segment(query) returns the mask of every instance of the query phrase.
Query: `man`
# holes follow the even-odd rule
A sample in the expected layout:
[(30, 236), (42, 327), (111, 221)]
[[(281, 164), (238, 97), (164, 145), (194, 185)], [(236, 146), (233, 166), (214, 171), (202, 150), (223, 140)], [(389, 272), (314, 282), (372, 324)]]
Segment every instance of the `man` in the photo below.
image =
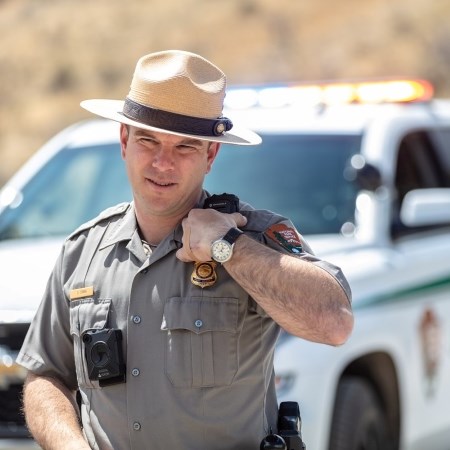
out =
[[(339, 269), (314, 257), (289, 220), (268, 211), (258, 211), (241, 202), (237, 213), (226, 213), (202, 206), (211, 198), (201, 187), (206, 173), (210, 171), (221, 144), (254, 145), (260, 142), (259, 135), (238, 127), (222, 115), (226, 79), (222, 71), (201, 56), (181, 51), (167, 51), (146, 55), (138, 61), (127, 100), (89, 100), (81, 105), (95, 114), (120, 122), (121, 151), (133, 191), (133, 203), (111, 208), (77, 230), (66, 240), (18, 359), (29, 371), (24, 390), (24, 406), (28, 427), (44, 449), (209, 449), (256, 449), (265, 435), (276, 429), (277, 405), (274, 386), (273, 353), (280, 327), (301, 338), (338, 346), (347, 340), (353, 325), (349, 286)], [(81, 427), (74, 395), (78, 390), (81, 413)]]

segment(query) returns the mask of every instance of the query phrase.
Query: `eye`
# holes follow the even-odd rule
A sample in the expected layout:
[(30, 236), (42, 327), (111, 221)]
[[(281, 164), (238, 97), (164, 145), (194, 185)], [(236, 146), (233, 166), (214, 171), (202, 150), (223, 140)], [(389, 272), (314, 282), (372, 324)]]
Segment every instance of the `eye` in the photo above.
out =
[(145, 143), (149, 143), (153, 144), (157, 142), (152, 138), (150, 137), (141, 137), (140, 139), (139, 137), (139, 141)]
[(187, 144), (181, 144), (177, 146), (178, 150), (183, 153), (194, 152), (192, 151), (197, 151), (197, 147), (193, 145)]

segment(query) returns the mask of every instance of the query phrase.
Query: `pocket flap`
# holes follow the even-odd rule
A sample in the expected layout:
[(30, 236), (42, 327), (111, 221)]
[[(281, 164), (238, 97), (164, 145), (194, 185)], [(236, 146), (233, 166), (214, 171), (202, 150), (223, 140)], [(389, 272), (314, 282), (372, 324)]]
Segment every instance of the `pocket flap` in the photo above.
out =
[(233, 333), (237, 331), (239, 304), (237, 298), (190, 297), (189, 298), (175, 297), (167, 300), (164, 307), (164, 314), (161, 329), (166, 330), (184, 329), (189, 330), (198, 334), (210, 331), (224, 331)]
[(70, 309), (71, 322), (71, 334), (82, 335), (86, 330), (93, 329), (103, 329), (106, 325), (108, 318), (111, 303), (111, 299), (97, 299), (89, 298), (70, 302), (71, 310)]

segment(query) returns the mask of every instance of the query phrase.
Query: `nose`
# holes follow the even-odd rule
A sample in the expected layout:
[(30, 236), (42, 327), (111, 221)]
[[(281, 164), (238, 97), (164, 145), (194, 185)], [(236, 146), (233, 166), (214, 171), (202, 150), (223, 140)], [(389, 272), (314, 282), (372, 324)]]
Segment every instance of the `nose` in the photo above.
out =
[(153, 161), (152, 165), (156, 168), (161, 171), (168, 171), (174, 169), (174, 159), (172, 150), (167, 146), (161, 145), (155, 152), (153, 156)]

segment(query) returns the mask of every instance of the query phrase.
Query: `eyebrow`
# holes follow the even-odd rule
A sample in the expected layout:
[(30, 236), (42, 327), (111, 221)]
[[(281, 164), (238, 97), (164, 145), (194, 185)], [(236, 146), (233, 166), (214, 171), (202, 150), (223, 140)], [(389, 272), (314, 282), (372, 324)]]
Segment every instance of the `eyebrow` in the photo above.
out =
[(187, 138), (183, 140), (179, 143), (185, 144), (189, 144), (191, 145), (202, 146), (204, 142), (204, 141), (198, 139), (192, 138)]
[[(204, 141), (198, 139), (192, 138), (187, 137), (183, 139), (184, 138), (180, 136), (181, 140), (176, 144), (179, 145), (183, 145), (181, 144), (187, 145), (202, 146)], [(156, 135), (151, 132), (144, 130), (140, 130), (135, 132), (135, 136), (138, 137), (149, 137), (159, 141), (159, 140)]]

